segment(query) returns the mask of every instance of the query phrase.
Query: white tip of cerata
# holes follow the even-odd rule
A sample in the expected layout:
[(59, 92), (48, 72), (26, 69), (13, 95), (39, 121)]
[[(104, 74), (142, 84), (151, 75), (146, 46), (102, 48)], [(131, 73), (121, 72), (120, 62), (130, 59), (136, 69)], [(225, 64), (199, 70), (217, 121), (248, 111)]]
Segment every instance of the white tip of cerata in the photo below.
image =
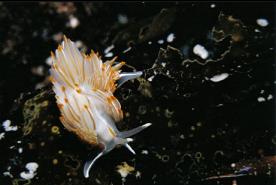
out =
[(152, 125), (152, 123), (147, 123), (141, 126), (144, 128), (146, 128)]

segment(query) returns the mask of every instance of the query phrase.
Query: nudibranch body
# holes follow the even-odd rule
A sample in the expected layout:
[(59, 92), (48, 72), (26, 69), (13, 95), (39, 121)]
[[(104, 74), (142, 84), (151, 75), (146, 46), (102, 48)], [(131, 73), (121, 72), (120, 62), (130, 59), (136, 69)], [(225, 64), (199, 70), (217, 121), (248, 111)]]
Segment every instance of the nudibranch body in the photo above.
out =
[(84, 176), (89, 178), (89, 171), (91, 167), (98, 158), (112, 150), (117, 145), (123, 145), (129, 149), (132, 153), (135, 153), (128, 143), (132, 141), (131, 136), (141, 131), (152, 124), (148, 123), (128, 131), (119, 131), (116, 127), (115, 123), (123, 119), (123, 112), (120, 103), (113, 95), (114, 90), (130, 79), (134, 79), (142, 75), (142, 71), (127, 73), (121, 73), (120, 68), (124, 65), (124, 61), (114, 65), (116, 58), (103, 63), (100, 57), (92, 51), (88, 56), (80, 52), (71, 40), (64, 37), (64, 41), (58, 47), (55, 53), (51, 53), (53, 62), (50, 70), (53, 89), (56, 95), (56, 101), (61, 113), (60, 120), (66, 129), (73, 132), (83, 140), (93, 145), (101, 145), (103, 149), (95, 158), (87, 162), (84, 167)]

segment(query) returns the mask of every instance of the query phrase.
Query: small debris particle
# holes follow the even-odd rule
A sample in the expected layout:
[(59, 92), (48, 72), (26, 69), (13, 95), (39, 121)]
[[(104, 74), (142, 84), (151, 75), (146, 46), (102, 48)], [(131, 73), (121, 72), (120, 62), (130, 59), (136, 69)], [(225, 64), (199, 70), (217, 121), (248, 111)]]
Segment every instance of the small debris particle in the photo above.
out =
[(266, 19), (262, 18), (260, 18), (256, 20), (257, 24), (262, 27), (265, 27), (269, 25), (269, 23)]
[(80, 24), (78, 18), (74, 17), (76, 16), (71, 16), (70, 15), (69, 20), (68, 26), (74, 29), (75, 28)]
[(195, 45), (193, 49), (193, 53), (199, 56), (203, 59), (207, 59), (209, 55), (208, 51), (205, 49), (205, 47), (199, 44)]
[(27, 163), (25, 167), (29, 170), (29, 171), (34, 172), (37, 170), (38, 166), (39, 165), (35, 162), (31, 162)]
[(105, 54), (109, 53), (111, 50), (115, 48), (115, 47), (112, 43), (112, 45), (107, 47), (104, 51)]
[(132, 47), (129, 47), (122, 52), (125, 53), (126, 53), (132, 49)]
[(128, 17), (126, 15), (120, 14), (118, 16), (118, 22), (121, 24), (127, 24), (128, 22)]
[(213, 82), (219, 82), (226, 79), (227, 77), (228, 79), (229, 74), (227, 73), (224, 73), (216, 75), (209, 79)]
[(174, 38), (175, 40), (175, 35), (172, 33), (170, 33), (167, 37), (167, 42), (170, 42), (168, 43), (173, 42)]
[(4, 139), (5, 137), (5, 133), (0, 133), (0, 140)]
[(20, 177), (27, 180), (30, 179), (34, 178), (35, 174), (36, 175), (35, 171), (37, 170), (38, 166), (39, 165), (35, 162), (30, 162), (28, 163), (27, 163), (25, 167), (28, 171), (25, 171), (20, 173)]
[(149, 151), (148, 153), (148, 150), (142, 150), (141, 154), (142, 153), (143, 154), (148, 155)]
[(264, 97), (258, 97), (257, 101), (258, 99), (258, 102), (262, 102), (266, 101)]
[(8, 171), (4, 172), (3, 173), (4, 176), (10, 176), (8, 177), (13, 178), (13, 175)]
[(114, 55), (112, 54), (114, 53), (110, 52), (106, 54), (105, 53), (105, 57), (112, 57)]
[(21, 172), (20, 175), (20, 177), (27, 180), (30, 179), (34, 178), (35, 174), (34, 173), (26, 172)]
[(138, 177), (140, 180), (141, 176), (141, 172), (139, 171), (137, 171), (135, 175), (135, 176), (138, 180)]
[(152, 76), (147, 79), (147, 80), (151, 82), (155, 76)]
[(23, 152), (23, 148), (20, 147), (18, 150), (18, 153), (22, 153)]
[(267, 98), (267, 100), (269, 100), (273, 99), (273, 95), (269, 94)]
[(53, 159), (52, 162), (55, 166), (56, 165), (58, 164), (58, 159)]
[(35, 75), (40, 76), (44, 76), (44, 70), (45, 72), (44, 66), (40, 65), (36, 67), (32, 67), (31, 70), (31, 72)]
[(15, 131), (19, 128), (16, 126), (9, 126), (11, 125), (11, 121), (9, 120), (7, 120), (3, 122), (2, 125), (4, 128), (4, 129), (6, 132), (11, 131)]
[(60, 132), (59, 131), (59, 127), (57, 126), (52, 126), (51, 131), (53, 134), (59, 134)]
[(164, 42), (165, 41), (161, 39), (156, 42), (159, 44), (163, 44)]
[(125, 162), (122, 162), (122, 164), (117, 166), (117, 171), (121, 176), (122, 178), (126, 178), (128, 175), (129, 174), (133, 172), (135, 170), (134, 167), (133, 167), (129, 165)]

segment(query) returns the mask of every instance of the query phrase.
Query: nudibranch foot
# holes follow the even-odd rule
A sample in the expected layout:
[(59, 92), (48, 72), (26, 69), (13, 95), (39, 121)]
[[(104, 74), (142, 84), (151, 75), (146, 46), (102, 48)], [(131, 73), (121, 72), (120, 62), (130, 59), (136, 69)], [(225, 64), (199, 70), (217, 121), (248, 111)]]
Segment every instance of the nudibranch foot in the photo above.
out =
[(138, 71), (136, 72), (128, 72), (120, 73), (119, 77), (120, 77), (118, 81), (118, 86), (116, 87), (119, 87), (125, 83), (126, 82), (133, 79), (140, 77), (143, 73), (142, 71)]

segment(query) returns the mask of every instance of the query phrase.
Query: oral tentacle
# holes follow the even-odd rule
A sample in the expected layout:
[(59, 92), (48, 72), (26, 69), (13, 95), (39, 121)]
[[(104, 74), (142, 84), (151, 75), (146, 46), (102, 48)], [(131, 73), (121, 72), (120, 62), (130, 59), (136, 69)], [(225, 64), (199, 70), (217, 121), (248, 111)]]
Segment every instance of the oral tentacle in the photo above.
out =
[(133, 79), (140, 77), (143, 73), (142, 71), (139, 71), (135, 72), (130, 72), (120, 73), (119, 77), (120, 77), (118, 81), (118, 86), (117, 86), (118, 88), (126, 82)]
[(145, 124), (130, 130), (121, 132), (119, 133), (119, 137), (124, 138), (130, 137), (140, 132), (146, 128), (152, 125), (151, 123), (147, 123)]

